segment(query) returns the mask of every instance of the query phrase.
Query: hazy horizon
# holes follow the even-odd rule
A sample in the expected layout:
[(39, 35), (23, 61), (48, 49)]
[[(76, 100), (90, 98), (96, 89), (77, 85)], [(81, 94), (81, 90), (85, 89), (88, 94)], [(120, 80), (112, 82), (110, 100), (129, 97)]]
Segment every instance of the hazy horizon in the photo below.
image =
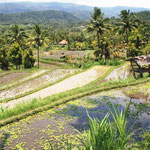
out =
[(69, 3), (73, 3), (83, 5), (93, 6), (102, 7), (110, 7), (121, 6), (136, 7), (150, 8), (150, 4), (149, 0), (142, 0), (144, 1), (138, 0), (125, 0), (127, 1), (121, 0), (100, 0), (102, 1), (98, 0), (0, 0), (0, 3), (15, 2), (54, 2)]

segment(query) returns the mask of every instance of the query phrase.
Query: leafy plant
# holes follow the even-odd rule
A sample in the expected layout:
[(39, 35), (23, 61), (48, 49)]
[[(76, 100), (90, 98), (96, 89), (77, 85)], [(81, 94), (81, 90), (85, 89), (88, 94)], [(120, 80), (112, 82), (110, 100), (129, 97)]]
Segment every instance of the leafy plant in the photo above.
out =
[[(113, 113), (111, 110), (109, 114), (108, 112), (102, 120), (94, 119), (91, 118), (88, 113), (89, 123), (89, 130), (84, 138), (80, 132), (81, 137), (80, 139), (83, 144), (85, 149), (88, 150), (108, 150), (112, 149), (113, 150), (120, 149), (122, 150), (127, 148), (127, 146), (129, 146), (132, 139), (132, 135), (135, 133), (130, 131), (133, 128), (127, 129), (127, 113), (129, 108), (129, 104), (125, 109), (124, 111), (118, 112), (114, 106), (112, 106), (112, 107), (114, 111)], [(110, 114), (111, 114), (113, 118), (113, 122), (110, 122)], [(133, 123), (132, 128), (134, 125)]]

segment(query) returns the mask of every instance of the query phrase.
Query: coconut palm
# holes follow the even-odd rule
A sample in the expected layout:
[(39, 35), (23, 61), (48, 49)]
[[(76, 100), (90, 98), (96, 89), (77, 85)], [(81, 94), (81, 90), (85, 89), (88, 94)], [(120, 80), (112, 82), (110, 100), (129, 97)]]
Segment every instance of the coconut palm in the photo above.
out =
[(100, 37), (104, 32), (106, 30), (106, 26), (108, 25), (104, 24), (110, 20), (108, 18), (104, 18), (104, 14), (102, 13), (100, 8), (96, 8), (95, 6), (94, 11), (94, 12), (91, 16), (90, 23), (91, 24), (87, 26), (87, 31), (90, 32), (96, 32), (98, 47), (99, 49), (100, 47)]
[(119, 21), (120, 22), (116, 24), (119, 26), (118, 30), (120, 34), (125, 34), (125, 38), (127, 45), (128, 43), (129, 31), (130, 33), (133, 29), (137, 28), (138, 24), (137, 23), (138, 21), (134, 13), (131, 13), (130, 10), (122, 10), (119, 16), (120, 16)]
[(15, 43), (15, 42), (19, 44), (22, 49), (24, 45), (25, 47), (24, 40), (24, 39), (28, 37), (26, 34), (26, 31), (25, 33), (24, 29), (18, 27), (20, 26), (17, 25), (13, 25), (11, 28), (10, 33), (9, 31), (8, 37), (10, 37), (10, 41), (11, 43)]
[(47, 36), (46, 32), (42, 31), (41, 27), (39, 25), (35, 25), (34, 27), (35, 37), (33, 40), (34, 44), (37, 48), (37, 53), (38, 67), (39, 69), (39, 53), (40, 47), (44, 45), (45, 43), (45, 37)]

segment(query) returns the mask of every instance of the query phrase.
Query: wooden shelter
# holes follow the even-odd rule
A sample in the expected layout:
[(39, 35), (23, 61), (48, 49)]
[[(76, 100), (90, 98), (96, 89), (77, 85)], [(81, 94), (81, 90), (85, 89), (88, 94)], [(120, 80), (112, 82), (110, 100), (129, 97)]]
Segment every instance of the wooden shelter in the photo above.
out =
[(146, 72), (148, 72), (149, 73), (149, 77), (150, 75), (150, 55), (144, 56), (146, 55), (141, 55), (143, 56), (134, 57), (127, 59), (130, 61), (131, 65), (131, 71), (133, 72), (133, 76), (136, 78), (137, 78), (137, 74), (139, 74), (141, 78), (142, 76), (143, 78), (143, 73)]

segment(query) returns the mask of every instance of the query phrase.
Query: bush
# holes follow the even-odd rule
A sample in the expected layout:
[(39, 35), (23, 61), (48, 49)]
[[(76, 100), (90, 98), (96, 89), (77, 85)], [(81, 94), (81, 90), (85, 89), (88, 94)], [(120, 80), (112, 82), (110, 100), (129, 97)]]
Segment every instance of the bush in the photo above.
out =
[(0, 48), (0, 68), (3, 70), (8, 70), (9, 64), (9, 59), (7, 50), (4, 48)]
[(33, 56), (32, 50), (28, 49), (30, 50), (25, 50), (24, 53), (23, 58), (23, 62), (24, 68), (32, 68), (34, 66), (35, 60)]
[(18, 65), (20, 69), (20, 65), (22, 64), (22, 50), (18, 43), (13, 43), (9, 49), (9, 56), (10, 62), (16, 66), (16, 69), (18, 69), (17, 67)]
[(124, 60), (118, 59), (114, 59), (110, 60), (108, 59), (105, 63), (105, 60), (101, 59), (103, 60), (98, 61), (99, 65), (105, 65), (112, 66), (116, 66), (120, 65), (123, 61)]

